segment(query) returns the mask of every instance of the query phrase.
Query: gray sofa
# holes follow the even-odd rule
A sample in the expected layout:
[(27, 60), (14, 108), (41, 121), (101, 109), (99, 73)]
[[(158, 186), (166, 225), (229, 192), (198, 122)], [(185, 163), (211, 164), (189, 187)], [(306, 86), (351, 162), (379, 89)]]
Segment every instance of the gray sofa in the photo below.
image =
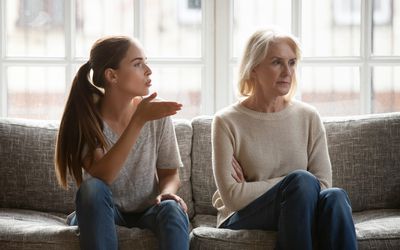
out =
[[(53, 159), (55, 140), (58, 124), (54, 121), (38, 121), (4, 118), (0, 119), (0, 249), (79, 249), (78, 230), (76, 226), (69, 227), (65, 223), (66, 215), (74, 210), (74, 196), (76, 189), (72, 182), (68, 191), (62, 190), (57, 184), (54, 173)], [(333, 185), (347, 190), (353, 206), (353, 214), (356, 226), (359, 249), (400, 249), (400, 113), (327, 119), (324, 120), (333, 170)], [(174, 120), (181, 156), (185, 167), (179, 170), (183, 185), (179, 192), (188, 204), (192, 227), (190, 249), (273, 249), (276, 237), (275, 232), (215, 229), (216, 211), (211, 204), (211, 197), (215, 190), (211, 165), (211, 125), (212, 117), (198, 117), (191, 120)], [(117, 227), (121, 249), (157, 249), (157, 241), (150, 231), (133, 228)]]

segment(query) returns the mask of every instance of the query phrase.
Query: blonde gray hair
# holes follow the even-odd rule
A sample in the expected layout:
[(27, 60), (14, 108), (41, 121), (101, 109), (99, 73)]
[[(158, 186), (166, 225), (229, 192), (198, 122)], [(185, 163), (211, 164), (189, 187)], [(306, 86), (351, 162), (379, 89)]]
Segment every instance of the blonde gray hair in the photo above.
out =
[[(259, 65), (264, 59), (267, 55), (270, 44), (276, 42), (280, 40), (286, 41), (292, 49), (296, 55), (298, 62), (301, 56), (301, 52), (300, 45), (298, 41), (295, 37), (291, 35), (275, 29), (258, 30), (250, 37), (247, 43), (241, 60), (239, 69), (238, 82), (239, 92), (241, 96), (249, 96), (253, 94), (255, 86), (254, 82), (251, 78), (251, 73), (255, 67)], [(291, 88), (286, 96), (285, 94), (285, 99), (290, 100), (294, 97), (296, 91), (297, 85), (296, 75), (294, 75), (292, 79)]]

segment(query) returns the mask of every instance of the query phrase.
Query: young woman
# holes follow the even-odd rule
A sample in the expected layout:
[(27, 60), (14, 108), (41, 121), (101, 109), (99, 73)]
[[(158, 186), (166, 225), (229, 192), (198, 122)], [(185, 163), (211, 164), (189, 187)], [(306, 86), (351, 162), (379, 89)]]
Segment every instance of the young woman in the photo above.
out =
[(350, 203), (345, 191), (338, 188), (331, 188), (331, 168), (324, 127), (317, 112), (313, 107), (293, 99), (296, 87), (296, 64), (300, 57), (300, 50), (297, 42), (292, 36), (273, 30), (264, 30), (253, 33), (248, 42), (241, 63), (239, 75), (239, 91), (244, 96), (243, 100), (219, 112), (214, 119), (212, 129), (213, 157), (213, 172), (218, 189), (211, 200), (218, 211), (218, 227), (232, 229), (256, 229), (277, 231), (276, 249), (312, 249), (315, 241), (321, 249), (357, 249), (357, 244)]
[(82, 249), (118, 249), (118, 241), (115, 225), (152, 229), (159, 241), (159, 249), (188, 249), (189, 245), (187, 207), (184, 201), (175, 194), (179, 186), (178, 167), (182, 167), (172, 122), (169, 116), (174, 114), (182, 108), (180, 103), (155, 100), (156, 92), (145, 98), (149, 93), (151, 71), (147, 64), (143, 49), (138, 41), (124, 37), (109, 37), (97, 41), (91, 49), (89, 61), (81, 66), (73, 82), (61, 122), (57, 142), (55, 163), (58, 180), (63, 187), (67, 187), (67, 174), (71, 174), (79, 187), (76, 196), (76, 213), (70, 217), (69, 225), (79, 225), (80, 235), (80, 244)]

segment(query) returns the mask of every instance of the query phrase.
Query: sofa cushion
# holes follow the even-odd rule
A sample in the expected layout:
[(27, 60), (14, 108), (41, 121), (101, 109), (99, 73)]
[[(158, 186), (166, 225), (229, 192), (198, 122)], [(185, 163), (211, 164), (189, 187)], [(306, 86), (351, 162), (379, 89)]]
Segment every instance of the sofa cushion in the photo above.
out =
[(211, 125), (212, 121), (212, 116), (201, 116), (192, 120), (193, 136), (192, 147), (192, 177), (193, 199), (194, 201), (196, 214), (208, 214), (215, 215), (217, 211), (211, 204), (211, 199), (216, 189), (216, 187), (213, 176), (212, 165)]
[(191, 222), (194, 228), (199, 227), (216, 227), (217, 219), (218, 218), (214, 215), (198, 214), (196, 215), (195, 215)]
[[(236, 249), (274, 249), (276, 238), (276, 234), (271, 231), (247, 230), (238, 230), (216, 229), (216, 216), (210, 215), (196, 215), (193, 219), (192, 223), (195, 228), (192, 232), (191, 237), (191, 246), (194, 249), (220, 249), (224, 247)], [(361, 212), (357, 212), (353, 214), (359, 248), (360, 250), (367, 249), (400, 249), (400, 209), (380, 209)]]
[(358, 241), (384, 240), (396, 239), (398, 244), (400, 244), (400, 209), (379, 209), (377, 210), (370, 210), (361, 212), (357, 212), (353, 213), (353, 217), (357, 234)]
[[(32, 249), (61, 250), (66, 249), (70, 250), (75, 249), (79, 250), (79, 232), (77, 226), (67, 226), (65, 223), (65, 215), (46, 213), (28, 210), (10, 209), (0, 209), (0, 244), (3, 249), (23, 249), (27, 250)], [(157, 249), (158, 242), (154, 235), (151, 231), (137, 228), (129, 228), (117, 226), (117, 230), (119, 243), (119, 249), (131, 249), (134, 245), (136, 249)]]
[(239, 230), (219, 229), (207, 227), (198, 227), (193, 229), (190, 235), (190, 249), (198, 250), (227, 249), (233, 250), (254, 249), (273, 249), (275, 245), (276, 241), (276, 232), (271, 231), (251, 230)]
[(358, 246), (360, 250), (370, 250), (374, 249), (378, 250), (389, 249), (400, 249), (400, 209), (390, 210), (382, 209), (377, 210), (372, 210), (361, 212), (353, 213), (353, 217), (355, 224), (358, 242)]
[[(333, 178), (333, 186), (340, 187), (347, 191), (354, 211), (360, 211), (369, 209), (390, 208), (400, 208), (400, 113), (390, 113), (392, 114), (368, 115), (339, 118), (324, 118), (324, 125), (326, 129), (329, 152), (332, 164)], [(192, 121), (193, 133), (192, 172), (193, 198), (195, 202), (196, 213), (216, 215), (216, 211), (211, 204), (211, 198), (216, 189), (213, 177), (211, 155), (211, 130), (212, 116), (197, 117)]]
[(73, 183), (69, 183), (70, 189), (66, 191), (60, 188), (55, 177), (54, 164), (54, 152), (58, 123), (54, 121), (43, 121), (7, 118), (0, 118), (0, 160), (1, 164), (0, 171), (0, 201), (1, 207), (28, 209), (43, 211), (48, 211), (68, 213), (74, 210), (74, 202), (73, 198), (76, 190)]
[[(69, 190), (65, 191), (58, 184), (55, 176), (54, 165), (54, 155), (56, 136), (59, 124), (54, 121), (45, 121), (5, 118), (0, 118), (0, 161), (1, 165), (0, 170), (0, 207), (9, 208), (32, 209), (30, 210), (70, 213), (75, 209), (74, 197), (76, 190), (76, 185), (69, 178)], [(190, 122), (185, 120), (175, 120), (174, 123), (181, 156), (184, 167), (179, 169), (182, 186), (177, 193), (186, 201), (189, 209), (189, 216), (192, 217), (194, 212), (192, 199), (191, 180), (191, 166), (192, 128)]]
[(185, 167), (179, 169), (180, 178), (181, 182), (181, 186), (179, 189), (177, 194), (185, 201), (188, 207), (188, 212), (189, 218), (192, 218), (194, 214), (194, 207), (192, 195), (191, 174), (191, 164), (192, 164), (191, 160), (192, 140), (192, 128), (190, 122), (182, 119), (183, 120), (174, 120), (174, 125), (180, 153), (181, 159)]
[(359, 211), (384, 208), (400, 208), (400, 117), (400, 113), (388, 113), (390, 114), (367, 115), (352, 117), (324, 119), (324, 124), (326, 129), (329, 152), (332, 164), (333, 186), (340, 187), (346, 190), (348, 194), (352, 204), (353, 211)]

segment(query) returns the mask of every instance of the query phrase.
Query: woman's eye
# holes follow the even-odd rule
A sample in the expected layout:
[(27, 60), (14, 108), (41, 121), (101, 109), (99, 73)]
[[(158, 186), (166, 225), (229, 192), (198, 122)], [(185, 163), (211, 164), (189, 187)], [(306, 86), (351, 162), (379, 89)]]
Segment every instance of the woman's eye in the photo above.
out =
[(281, 63), (278, 61), (273, 61), (272, 63), (273, 65), (277, 65)]
[(141, 66), (141, 63), (136, 63), (135, 62), (134, 67), (137, 67)]

